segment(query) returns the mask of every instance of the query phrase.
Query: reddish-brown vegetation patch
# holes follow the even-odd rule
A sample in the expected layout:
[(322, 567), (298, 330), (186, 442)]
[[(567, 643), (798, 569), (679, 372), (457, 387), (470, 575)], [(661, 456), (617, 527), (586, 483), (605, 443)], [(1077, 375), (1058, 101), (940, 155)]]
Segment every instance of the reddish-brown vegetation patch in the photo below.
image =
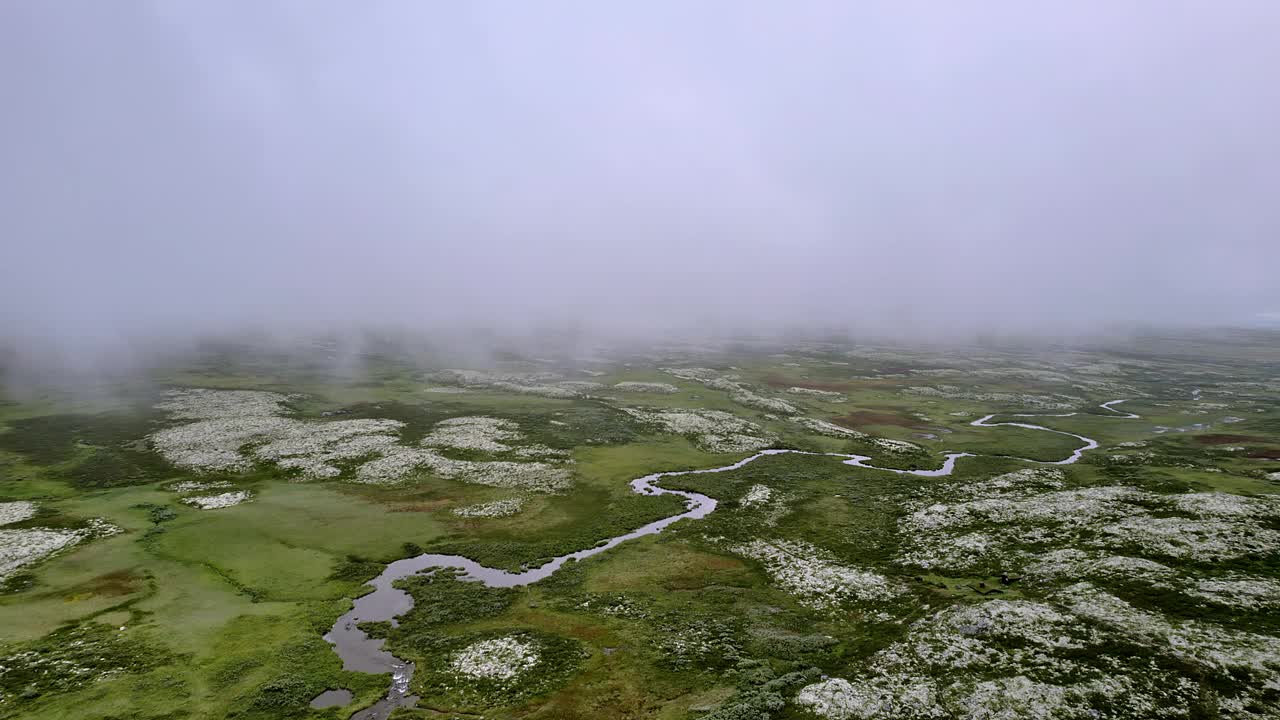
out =
[(1194, 440), (1199, 443), (1212, 445), (1231, 444), (1258, 442), (1261, 438), (1246, 435), (1218, 433), (1214, 434), (1195, 435)]
[(69, 595), (74, 598), (90, 596), (115, 597), (133, 594), (140, 589), (143, 577), (130, 570), (126, 569), (105, 573), (71, 589)]
[(918, 427), (920, 422), (915, 419), (896, 413), (866, 410), (854, 412), (831, 419), (837, 424), (852, 428), (875, 425), (887, 425), (905, 427)]
[(847, 391), (851, 387), (849, 383), (833, 382), (816, 382), (812, 381), (788, 379), (782, 376), (776, 375), (770, 375), (764, 380), (770, 387), (783, 389), (793, 387), (799, 387), (808, 389), (841, 392)]
[(1246, 457), (1253, 458), (1280, 460), (1280, 448), (1256, 448), (1248, 451), (1244, 453)]

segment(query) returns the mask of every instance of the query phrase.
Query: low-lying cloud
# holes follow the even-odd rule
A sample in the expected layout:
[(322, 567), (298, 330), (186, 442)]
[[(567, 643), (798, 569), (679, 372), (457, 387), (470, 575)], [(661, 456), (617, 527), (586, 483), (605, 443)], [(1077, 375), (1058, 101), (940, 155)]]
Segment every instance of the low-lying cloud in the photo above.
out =
[(904, 3), (619, 3), (61, 2), (16, 1), (0, 5), (0, 237), (0, 336), (83, 346), (127, 336), (189, 337), (249, 325), (288, 332), (368, 325), (596, 329), (635, 334), (704, 329), (846, 328), (930, 337), (985, 331), (1073, 333), (1137, 323), (1237, 322), (1280, 309), (1280, 140), (1279, 7), (1272, 2), (948, 5)]

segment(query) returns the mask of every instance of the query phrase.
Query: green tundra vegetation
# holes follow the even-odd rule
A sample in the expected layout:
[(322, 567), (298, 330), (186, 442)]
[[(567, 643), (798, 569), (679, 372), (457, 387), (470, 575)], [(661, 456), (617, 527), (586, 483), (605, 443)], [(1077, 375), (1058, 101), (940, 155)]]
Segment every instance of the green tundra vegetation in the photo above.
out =
[[(508, 572), (533, 567), (686, 510), (681, 496), (634, 493), (630, 481), (653, 472), (723, 467), (766, 449), (802, 451), (766, 455), (731, 471), (663, 477), (658, 486), (714, 497), (717, 509), (576, 562), (531, 585), (493, 587), (446, 568), (395, 581), (414, 602), (401, 616), (361, 627), (414, 669), (408, 690), (420, 699), (393, 718), (701, 719), (832, 718), (1280, 718), (1280, 354), (1275, 333), (1224, 333), (1142, 338), (1110, 349), (916, 349), (835, 342), (740, 342), (719, 351), (678, 346), (552, 361), (511, 353), (478, 367), (384, 347), (364, 355), (358, 370), (332, 372), (322, 354), (221, 346), (134, 378), (84, 387), (11, 390), (0, 407), (0, 718), (347, 718), (386, 695), (391, 675), (349, 671), (324, 636), (390, 562), (426, 553), (459, 555)], [(316, 709), (311, 699), (331, 688), (350, 690), (350, 702)], [(1051, 430), (973, 423), (987, 416)], [(945, 473), (945, 453), (966, 453)]]

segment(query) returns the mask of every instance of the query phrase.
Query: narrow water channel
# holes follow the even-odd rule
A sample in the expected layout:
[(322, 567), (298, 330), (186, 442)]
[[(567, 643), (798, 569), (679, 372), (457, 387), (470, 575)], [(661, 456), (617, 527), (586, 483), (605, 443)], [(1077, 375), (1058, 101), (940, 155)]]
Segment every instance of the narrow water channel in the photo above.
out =
[[(412, 707), (418, 698), (410, 693), (409, 684), (415, 668), (412, 663), (397, 658), (383, 648), (384, 639), (370, 637), (358, 627), (361, 622), (394, 621), (413, 607), (412, 596), (392, 585), (397, 580), (438, 568), (450, 568), (462, 571), (462, 578), (481, 582), (490, 587), (511, 587), (527, 585), (549, 577), (570, 560), (580, 560), (606, 551), (628, 540), (657, 533), (680, 519), (701, 519), (716, 509), (717, 500), (699, 493), (666, 489), (657, 484), (661, 478), (736, 470), (762, 457), (788, 453), (839, 457), (844, 465), (926, 477), (940, 477), (952, 474), (958, 458), (974, 456), (970, 453), (945, 453), (943, 466), (935, 470), (906, 470), (878, 467), (868, 464), (870, 456), (834, 453), (813, 453), (794, 450), (773, 449), (762, 451), (726, 466), (707, 469), (659, 472), (631, 480), (630, 487), (638, 494), (653, 496), (670, 494), (685, 498), (685, 512), (656, 521), (588, 548), (555, 558), (544, 565), (514, 573), (487, 567), (463, 556), (427, 553), (393, 562), (377, 577), (370, 581), (375, 590), (355, 600), (353, 608), (337, 620), (324, 639), (333, 645), (346, 670), (370, 673), (390, 673), (393, 681), (387, 693), (375, 704), (352, 715), (350, 720), (385, 720), (396, 707)], [(1028, 423), (1012, 422), (992, 423), (993, 414), (971, 422), (976, 427), (1012, 426), (1062, 434), (1077, 438), (1084, 444), (1060, 462), (1022, 459), (1028, 463), (1065, 465), (1078, 461), (1084, 452), (1098, 447), (1097, 441), (1087, 437)], [(350, 698), (349, 690), (328, 690), (312, 701), (316, 707), (331, 706), (338, 698)], [(1098, 406), (1126, 419), (1140, 416), (1109, 407), (1124, 400), (1114, 400)], [(1074, 413), (1042, 417), (1068, 417)]]

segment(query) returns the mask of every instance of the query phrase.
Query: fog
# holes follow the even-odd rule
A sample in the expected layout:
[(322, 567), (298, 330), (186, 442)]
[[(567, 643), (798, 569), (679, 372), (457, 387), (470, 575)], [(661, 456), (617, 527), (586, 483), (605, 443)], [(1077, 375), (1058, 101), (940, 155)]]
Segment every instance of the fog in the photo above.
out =
[(13, 0), (0, 4), (0, 239), (0, 336), (19, 347), (102, 355), (126, 337), (182, 341), (243, 328), (290, 335), (364, 327), (649, 335), (836, 328), (926, 339), (989, 332), (1079, 334), (1138, 325), (1239, 323), (1280, 310), (1280, 132), (1280, 6), (1270, 0), (1047, 3), (801, 2), (506, 3)]

